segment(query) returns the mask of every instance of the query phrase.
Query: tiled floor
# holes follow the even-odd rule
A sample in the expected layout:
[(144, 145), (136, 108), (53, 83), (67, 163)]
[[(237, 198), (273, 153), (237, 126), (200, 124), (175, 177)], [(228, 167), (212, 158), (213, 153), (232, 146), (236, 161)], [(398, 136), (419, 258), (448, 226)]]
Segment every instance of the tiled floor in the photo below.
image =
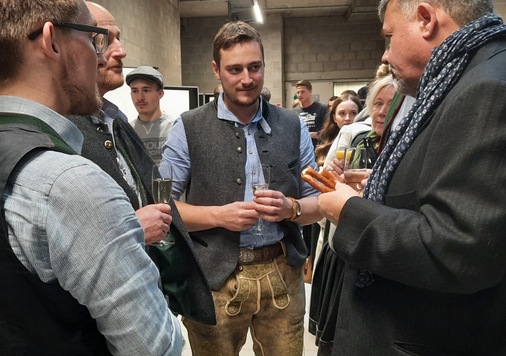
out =
[[(309, 284), (305, 284), (306, 288), (306, 307), (305, 324), (304, 347), (304, 352), (303, 356), (315, 356), (317, 353), (317, 348), (314, 344), (314, 336), (307, 332), (308, 318), (310, 291), (311, 286)], [(246, 343), (241, 352), (239, 356), (253, 356), (255, 355), (253, 351), (251, 338), (248, 336)], [(186, 336), (186, 330), (182, 324), (182, 330), (186, 341), (183, 349), (182, 356), (190, 356), (192, 355), (189, 343)]]

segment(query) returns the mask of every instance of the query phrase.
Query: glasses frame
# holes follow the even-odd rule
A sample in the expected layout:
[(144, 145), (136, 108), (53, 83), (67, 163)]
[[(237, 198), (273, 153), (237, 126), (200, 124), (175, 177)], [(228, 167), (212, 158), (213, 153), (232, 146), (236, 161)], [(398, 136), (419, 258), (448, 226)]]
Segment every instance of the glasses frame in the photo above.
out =
[[(92, 43), (95, 49), (96, 54), (104, 54), (107, 50), (108, 46), (109, 30), (99, 27), (88, 25), (71, 23), (63, 22), (62, 23), (54, 22), (53, 25), (57, 27), (61, 27), (73, 29), (78, 31), (87, 32), (93, 33), (92, 38)], [(32, 41), (36, 39), (43, 31), (43, 26), (28, 35), (28, 39)], [(96, 38), (99, 34), (103, 35), (104, 42), (103, 46), (99, 48), (96, 42)]]

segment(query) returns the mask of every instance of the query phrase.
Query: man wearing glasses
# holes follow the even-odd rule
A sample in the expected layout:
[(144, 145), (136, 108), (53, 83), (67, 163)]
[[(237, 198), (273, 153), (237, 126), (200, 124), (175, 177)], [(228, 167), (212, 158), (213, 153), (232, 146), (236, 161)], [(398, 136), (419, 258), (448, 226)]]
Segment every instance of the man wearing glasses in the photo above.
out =
[(79, 155), (83, 141), (82, 133), (62, 115), (73, 113), (87, 115), (97, 113), (102, 103), (96, 85), (96, 71), (105, 65), (103, 54), (107, 49), (108, 31), (94, 26), (93, 18), (82, 0), (34, 1), (0, 0), (0, 40), (2, 51), (0, 58), (0, 189), (2, 193), (0, 203), (0, 355), (25, 354), (91, 354), (156, 355), (179, 354), (183, 345), (178, 322), (169, 310), (157, 284), (158, 274), (156, 267), (143, 250), (144, 234), (125, 193), (111, 178), (94, 164)]

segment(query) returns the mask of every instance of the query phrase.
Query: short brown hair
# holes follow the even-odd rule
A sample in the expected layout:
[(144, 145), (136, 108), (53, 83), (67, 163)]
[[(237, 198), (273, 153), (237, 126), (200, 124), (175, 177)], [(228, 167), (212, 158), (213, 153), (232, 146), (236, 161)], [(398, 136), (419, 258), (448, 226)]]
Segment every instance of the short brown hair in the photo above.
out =
[(300, 86), (305, 87), (307, 90), (312, 91), (312, 83), (307, 80), (301, 80), (296, 83), (296, 88)]
[(222, 26), (217, 33), (214, 39), (213, 46), (213, 59), (219, 68), (220, 64), (220, 50), (222, 49), (226, 50), (236, 44), (241, 43), (255, 41), (260, 45), (262, 57), (262, 61), (264, 58), (264, 50), (260, 34), (253, 27), (246, 23), (241, 21), (234, 22), (229, 22)]
[(0, 22), (2, 25), (0, 32), (0, 47), (2, 51), (0, 58), (0, 87), (7, 81), (15, 77), (20, 69), (24, 61), (23, 54), (23, 47), (25, 42), (28, 41), (28, 35), (39, 27), (43, 26), (47, 22), (74, 22), (79, 14), (79, 8), (80, 0), (46, 0), (42, 1), (38, 0), (0, 0)]

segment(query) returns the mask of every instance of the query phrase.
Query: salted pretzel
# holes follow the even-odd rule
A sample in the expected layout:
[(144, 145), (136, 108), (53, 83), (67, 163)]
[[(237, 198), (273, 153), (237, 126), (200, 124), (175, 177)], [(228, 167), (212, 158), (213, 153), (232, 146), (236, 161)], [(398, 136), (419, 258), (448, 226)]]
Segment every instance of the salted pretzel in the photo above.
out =
[(324, 169), (320, 172), (317, 171), (310, 166), (302, 171), (301, 176), (303, 180), (307, 182), (313, 187), (322, 193), (331, 192), (335, 190), (335, 185), (337, 180), (335, 176), (329, 171)]

